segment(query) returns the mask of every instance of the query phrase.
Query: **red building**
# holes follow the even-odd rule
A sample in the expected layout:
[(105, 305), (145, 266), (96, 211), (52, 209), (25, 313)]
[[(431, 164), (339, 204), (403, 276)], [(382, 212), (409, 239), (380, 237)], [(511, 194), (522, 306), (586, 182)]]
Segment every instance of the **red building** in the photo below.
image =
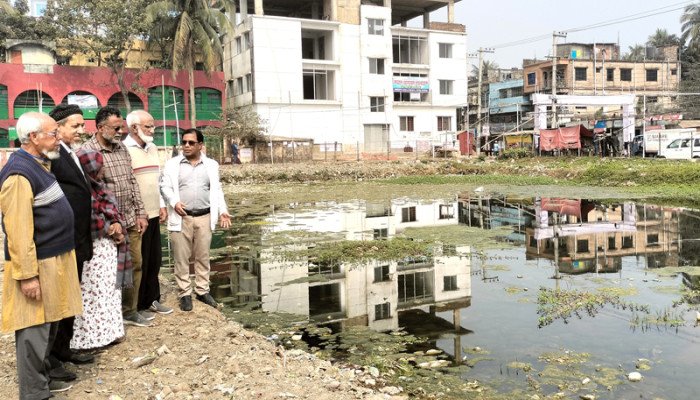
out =
[[(12, 147), (16, 136), (14, 128), (17, 118), (27, 111), (42, 111), (47, 113), (58, 104), (79, 104), (84, 111), (87, 132), (95, 132), (94, 116), (99, 108), (107, 105), (118, 107), (126, 117), (126, 104), (116, 82), (116, 77), (107, 67), (87, 67), (44, 64), (21, 64), (21, 58), (13, 57), (6, 58), (14, 63), (0, 65), (0, 147)], [(154, 116), (156, 127), (155, 144), (172, 146), (177, 141), (176, 126), (181, 131), (190, 127), (189, 83), (186, 72), (181, 72), (173, 79), (171, 70), (151, 69), (145, 71), (128, 70), (125, 77), (127, 84), (133, 88), (129, 95), (132, 110), (145, 109)], [(208, 78), (203, 71), (194, 71), (194, 78), (197, 127), (216, 126), (220, 125), (225, 86), (223, 72), (212, 72)]]

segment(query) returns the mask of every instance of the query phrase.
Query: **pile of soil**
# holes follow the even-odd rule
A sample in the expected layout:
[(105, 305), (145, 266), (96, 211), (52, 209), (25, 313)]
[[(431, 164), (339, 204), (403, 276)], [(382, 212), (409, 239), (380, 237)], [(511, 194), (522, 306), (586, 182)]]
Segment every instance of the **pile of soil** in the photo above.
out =
[[(361, 368), (339, 367), (300, 350), (286, 350), (275, 345), (259, 334), (243, 329), (240, 324), (226, 319), (220, 312), (195, 300), (193, 312), (181, 312), (178, 308), (171, 315), (157, 315), (152, 327), (127, 327), (127, 339), (122, 343), (95, 352), (96, 360), (94, 364), (80, 365), (66, 364), (67, 368), (79, 376), (73, 387), (55, 398), (82, 399), (296, 399), (406, 399), (397, 387), (381, 387), (382, 379)], [(13, 334), (0, 336), (0, 363), (4, 366), (0, 374), (0, 399), (18, 398), (14, 338)], [(173, 307), (174, 301), (164, 301)]]

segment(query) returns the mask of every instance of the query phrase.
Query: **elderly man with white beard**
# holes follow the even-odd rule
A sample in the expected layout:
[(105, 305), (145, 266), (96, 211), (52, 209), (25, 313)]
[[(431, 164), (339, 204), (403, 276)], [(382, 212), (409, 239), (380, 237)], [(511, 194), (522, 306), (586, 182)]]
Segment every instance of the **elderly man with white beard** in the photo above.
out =
[(50, 379), (48, 357), (55, 337), (58, 321), (82, 313), (82, 303), (74, 249), (73, 212), (54, 175), (50, 173), (50, 161), (60, 158), (57, 124), (49, 115), (30, 111), (19, 118), (16, 126), (21, 148), (10, 156), (7, 163), (0, 172), (0, 207), (3, 213), (2, 226), (5, 236), (5, 263), (2, 296), (2, 332), (15, 332), (16, 360), (20, 399), (41, 400), (52, 397), (50, 391), (61, 391), (69, 389), (70, 385)]
[(161, 297), (158, 277), (162, 261), (161, 238), (159, 223), (165, 221), (167, 217), (167, 211), (159, 190), (160, 162), (157, 147), (153, 142), (155, 129), (154, 118), (144, 110), (135, 110), (128, 114), (126, 118), (129, 134), (123, 142), (130, 154), (134, 176), (137, 180), (145, 210), (148, 216), (148, 226), (143, 234), (141, 245), (142, 267), (142, 276), (138, 294), (137, 309), (141, 315), (150, 320), (154, 317), (152, 313), (167, 314), (172, 313), (173, 309), (161, 303)]

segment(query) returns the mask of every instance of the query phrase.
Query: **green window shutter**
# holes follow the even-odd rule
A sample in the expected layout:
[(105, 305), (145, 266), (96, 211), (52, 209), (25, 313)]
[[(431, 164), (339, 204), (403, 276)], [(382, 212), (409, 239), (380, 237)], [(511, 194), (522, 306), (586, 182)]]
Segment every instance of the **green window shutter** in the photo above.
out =
[(8, 90), (6, 86), (0, 85), (0, 120), (5, 120), (9, 119), (9, 109), (8, 94)]

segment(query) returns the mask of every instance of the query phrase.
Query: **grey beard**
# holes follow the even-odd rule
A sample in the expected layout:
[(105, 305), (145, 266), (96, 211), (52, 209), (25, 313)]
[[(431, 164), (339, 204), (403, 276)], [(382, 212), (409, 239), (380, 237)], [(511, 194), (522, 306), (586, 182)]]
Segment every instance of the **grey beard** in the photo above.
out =
[(154, 139), (152, 136), (149, 136), (145, 135), (139, 128), (139, 130), (137, 133), (138, 136), (144, 143), (149, 144), (147, 143), (152, 143)]
[(50, 160), (55, 160), (59, 158), (60, 157), (60, 153), (57, 151), (53, 151), (45, 150), (41, 152)]

